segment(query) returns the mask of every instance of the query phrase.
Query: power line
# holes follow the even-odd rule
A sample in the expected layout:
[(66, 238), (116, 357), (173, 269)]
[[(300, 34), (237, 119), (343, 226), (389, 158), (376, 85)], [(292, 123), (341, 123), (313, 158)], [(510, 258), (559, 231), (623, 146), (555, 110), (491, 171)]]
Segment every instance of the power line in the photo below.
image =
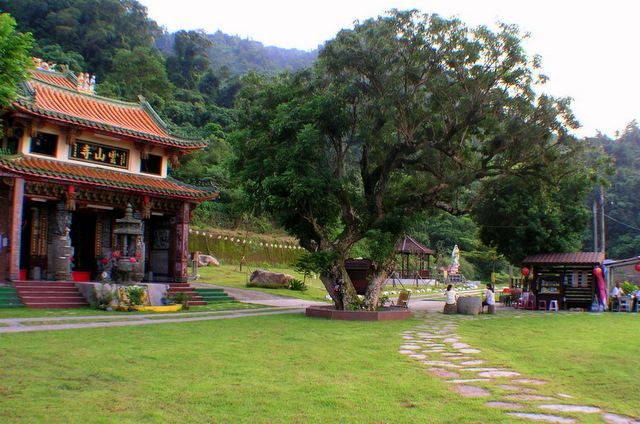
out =
[(640, 231), (640, 228), (627, 224), (614, 218), (610, 216), (605, 214), (605, 217), (617, 223), (627, 227), (635, 230)]

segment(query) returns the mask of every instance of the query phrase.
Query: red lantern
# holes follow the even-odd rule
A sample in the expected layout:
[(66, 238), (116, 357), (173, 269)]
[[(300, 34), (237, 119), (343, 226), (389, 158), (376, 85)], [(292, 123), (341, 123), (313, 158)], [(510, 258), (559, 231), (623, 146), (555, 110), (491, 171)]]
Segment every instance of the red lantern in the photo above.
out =
[(132, 257), (130, 258), (130, 262), (135, 263), (136, 261), (136, 259)]
[(102, 263), (106, 265), (109, 261), (107, 258), (103, 258), (102, 261)]
[(530, 270), (527, 268), (525, 267), (521, 269), (521, 274), (526, 277), (530, 274)]
[(597, 276), (603, 275), (602, 274), (602, 269), (598, 267), (596, 267), (595, 269), (594, 267), (593, 274)]
[(121, 252), (117, 251), (113, 253), (113, 255), (115, 258), (119, 258), (120, 257), (120, 253)]
[(636, 264), (634, 268), (635, 268), (636, 271), (640, 272), (640, 263), (639, 263), (637, 264)]

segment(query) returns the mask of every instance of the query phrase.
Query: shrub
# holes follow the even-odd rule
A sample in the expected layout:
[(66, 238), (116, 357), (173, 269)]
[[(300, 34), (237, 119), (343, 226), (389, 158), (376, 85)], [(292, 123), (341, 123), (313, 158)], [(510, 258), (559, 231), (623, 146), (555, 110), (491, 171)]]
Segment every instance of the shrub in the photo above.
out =
[(295, 279), (291, 281), (289, 285), (289, 289), (292, 290), (304, 292), (306, 288), (306, 284), (302, 281)]
[(626, 281), (621, 284), (621, 289), (623, 290), (626, 295), (632, 295), (638, 290), (638, 286), (634, 285), (627, 281)]
[(180, 304), (182, 305), (184, 309), (188, 310), (189, 309), (188, 302), (192, 299), (192, 295), (188, 294), (184, 292), (179, 292), (174, 295), (173, 296), (173, 300), (176, 304)]
[(92, 302), (92, 307), (97, 309), (106, 310), (111, 304), (114, 298), (113, 293), (109, 284), (103, 283), (100, 289), (96, 291), (94, 302)]
[(129, 299), (132, 306), (139, 306), (144, 304), (143, 300), (145, 292), (145, 288), (137, 286), (128, 286), (127, 289)]
[(278, 289), (287, 288), (287, 286), (280, 284), (276, 283), (262, 282), (253, 281), (255, 282), (250, 282), (246, 283), (246, 286), (249, 287), (268, 288), (271, 289)]

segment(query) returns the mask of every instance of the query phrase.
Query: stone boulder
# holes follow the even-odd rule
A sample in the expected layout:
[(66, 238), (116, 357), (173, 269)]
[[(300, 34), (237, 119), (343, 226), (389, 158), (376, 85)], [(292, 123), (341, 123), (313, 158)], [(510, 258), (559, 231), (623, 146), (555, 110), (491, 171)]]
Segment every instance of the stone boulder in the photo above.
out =
[(482, 301), (480, 297), (473, 297), (470, 296), (466, 297), (459, 297), (457, 301), (457, 312), (460, 314), (473, 315), (478, 315), (481, 311), (482, 305)]
[(447, 304), (445, 303), (443, 311), (443, 314), (453, 314), (457, 313), (457, 304)]
[(287, 274), (274, 272), (263, 270), (258, 269), (253, 272), (250, 278), (248, 286), (256, 287), (277, 288), (288, 288), (291, 281), (296, 278)]
[(198, 266), (211, 266), (220, 267), (220, 263), (217, 259), (210, 255), (204, 255), (200, 254), (199, 256), (198, 254)]

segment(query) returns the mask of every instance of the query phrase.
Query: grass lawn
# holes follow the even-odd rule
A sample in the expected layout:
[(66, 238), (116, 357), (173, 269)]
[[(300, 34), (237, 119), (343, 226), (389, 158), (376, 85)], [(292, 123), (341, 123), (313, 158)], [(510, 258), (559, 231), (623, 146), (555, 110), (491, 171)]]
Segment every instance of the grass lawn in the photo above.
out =
[(345, 423), (500, 422), (499, 411), (486, 410), (478, 400), (461, 398), (421, 368), (419, 364), (396, 353), (401, 341), (400, 333), (419, 322), (351, 323), (308, 318), (302, 315), (283, 315), (153, 326), (4, 334), (0, 339), (0, 422), (23, 423), (114, 423)]
[[(475, 320), (463, 322), (457, 331), (459, 335), (472, 341), (473, 345), (483, 350), (484, 355), (495, 365), (507, 366), (522, 372), (528, 376), (547, 379), (556, 392), (571, 394), (574, 398), (565, 402), (599, 406), (636, 417), (640, 416), (640, 406), (637, 389), (640, 378), (640, 314), (633, 313), (535, 313), (521, 314), (522, 318), (507, 317), (490, 320)], [(602, 422), (594, 418), (594, 422)]]
[[(23, 423), (114, 423), (466, 423), (515, 422), (499, 410), (483, 407), (483, 398), (465, 398), (448, 388), (441, 379), (429, 375), (420, 363), (396, 352), (403, 343), (400, 333), (424, 322), (424, 318), (397, 322), (344, 322), (315, 319), (296, 314), (146, 326), (4, 334), (0, 338), (0, 422)], [(615, 412), (640, 416), (635, 390), (640, 377), (636, 356), (640, 350), (640, 314), (527, 313), (520, 318), (504, 315), (494, 319), (464, 319), (456, 332), (468, 343), (483, 350), (482, 357), (497, 365), (506, 365), (528, 376), (550, 380), (550, 389), (575, 396), (566, 403), (593, 404)], [(600, 416), (582, 416), (583, 422), (602, 422)], [(428, 314), (425, 319), (446, 319), (442, 315)]]
[[(243, 270), (239, 271), (238, 267), (233, 265), (222, 265), (219, 267), (199, 267), (198, 272), (201, 277), (197, 282), (200, 283), (208, 283), (218, 285), (225, 287), (231, 287), (259, 291), (285, 296), (315, 301), (323, 301), (327, 292), (319, 278), (305, 280), (307, 288), (304, 293), (287, 289), (272, 289), (248, 287), (246, 285), (252, 272), (259, 268), (254, 266), (250, 267), (243, 266)], [(288, 274), (293, 276), (301, 281), (303, 280), (303, 275), (289, 268), (271, 268), (267, 271), (278, 272)]]

